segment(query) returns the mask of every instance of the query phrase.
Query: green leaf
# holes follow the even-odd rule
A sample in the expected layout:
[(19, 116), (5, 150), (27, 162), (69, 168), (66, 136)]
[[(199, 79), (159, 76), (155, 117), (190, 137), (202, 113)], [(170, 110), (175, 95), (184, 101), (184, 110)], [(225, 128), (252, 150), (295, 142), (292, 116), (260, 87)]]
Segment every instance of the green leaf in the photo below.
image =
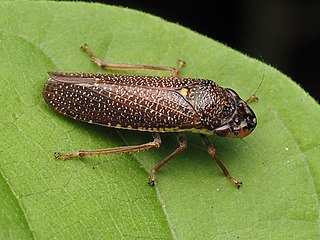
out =
[[(319, 105), (295, 83), (275, 69), (194, 32), (156, 17), (133, 10), (97, 4), (62, 2), (0, 2), (0, 9), (0, 100), (1, 104), (0, 131), (2, 137), (0, 145), (0, 239), (90, 239), (138, 239), (320, 239), (320, 220), (319, 197), (320, 188)], [(148, 175), (154, 164), (173, 151), (177, 145), (175, 137), (164, 133), (162, 148), (136, 153), (93, 157), (56, 162), (52, 152), (59, 150), (67, 152), (82, 149), (95, 149), (143, 143), (151, 140), (151, 134), (117, 130), (99, 127), (71, 120), (52, 111), (45, 103), (42, 96), (43, 87), (48, 78), (47, 71), (68, 71), (101, 72), (79, 48), (84, 42), (88, 43), (101, 58), (120, 63), (141, 63), (176, 67), (177, 59), (184, 59), (187, 63), (182, 72), (182, 76), (213, 79), (222, 86), (233, 88), (245, 99), (256, 90), (263, 77), (263, 83), (258, 91), (259, 101), (251, 104), (258, 118), (258, 125), (254, 133), (244, 140), (210, 137), (220, 157), (233, 176), (242, 180), (245, 184), (238, 190), (227, 180), (207, 153), (197, 134), (188, 134), (189, 148), (159, 172), (157, 186), (153, 188), (147, 185)], [(141, 74), (167, 74), (137, 71)]]

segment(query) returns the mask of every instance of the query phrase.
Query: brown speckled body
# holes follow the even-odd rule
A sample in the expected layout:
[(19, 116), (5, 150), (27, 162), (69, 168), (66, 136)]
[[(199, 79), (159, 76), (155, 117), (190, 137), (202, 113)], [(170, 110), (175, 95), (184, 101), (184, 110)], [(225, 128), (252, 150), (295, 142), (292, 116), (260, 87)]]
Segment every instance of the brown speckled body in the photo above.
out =
[(211, 80), (187, 78), (173, 77), (142, 76), (118, 74), (60, 73), (49, 73), (51, 77), (45, 86), (44, 93), (44, 97), (47, 103), (57, 111), (75, 119), (109, 127), (155, 132), (169, 132), (190, 131), (204, 133), (213, 133), (214, 130), (228, 123), (234, 117), (237, 107), (238, 97), (228, 90), (219, 86)]
[[(238, 137), (243, 138), (250, 134), (255, 128), (257, 123), (255, 115), (248, 105), (249, 100), (245, 101), (240, 98), (237, 93), (230, 89), (221, 87), (210, 80), (178, 77), (179, 70), (184, 62), (180, 61), (179, 68), (175, 68), (134, 65), (124, 65), (112, 64), (113, 68), (132, 68), (171, 70), (171, 77), (142, 76), (122, 74), (58, 73), (49, 73), (50, 77), (44, 89), (44, 99), (55, 110), (69, 117), (83, 121), (104, 126), (118, 128), (152, 132), (153, 141), (144, 144), (95, 150), (79, 150), (71, 153), (55, 152), (55, 158), (69, 159), (77, 156), (81, 157), (104, 154), (110, 154), (139, 151), (161, 146), (160, 132), (177, 132), (179, 147), (164, 159), (155, 165), (150, 174), (149, 183), (152, 187), (155, 183), (157, 172), (166, 164), (187, 147), (187, 140), (182, 131), (188, 131), (199, 133), (209, 153), (219, 166), (225, 176), (239, 188), (242, 182), (232, 177), (227, 169), (217, 156), (206, 134), (216, 134), (220, 136)], [(84, 49), (99, 66), (111, 66), (106, 63), (99, 61), (85, 44)]]
[(180, 153), (187, 148), (187, 140), (183, 131), (188, 131), (199, 133), (208, 152), (218, 165), (224, 174), (233, 184), (239, 188), (242, 182), (232, 177), (227, 169), (217, 155), (206, 134), (214, 134), (224, 137), (235, 137), (242, 138), (247, 136), (255, 129), (257, 122), (255, 115), (247, 103), (256, 98), (254, 94), (246, 101), (242, 100), (236, 92), (228, 88), (223, 88), (210, 80), (178, 77), (182, 68), (186, 63), (179, 59), (177, 68), (161, 66), (138, 64), (118, 64), (100, 60), (87, 45), (83, 44), (80, 48), (87, 53), (95, 64), (104, 69), (149, 70), (170, 71), (170, 77), (142, 76), (122, 74), (62, 73), (64, 72), (49, 73), (50, 77), (44, 88), (44, 99), (55, 110), (69, 117), (83, 121), (108, 127), (152, 132), (153, 141), (138, 145), (124, 146), (93, 150), (80, 150), (68, 153), (58, 152), (54, 154), (56, 158), (70, 159), (77, 156), (83, 157), (104, 154), (112, 154), (139, 151), (161, 146), (160, 132), (176, 132), (179, 145), (174, 151), (155, 165), (151, 172), (148, 183), (154, 187), (156, 176), (160, 169)]

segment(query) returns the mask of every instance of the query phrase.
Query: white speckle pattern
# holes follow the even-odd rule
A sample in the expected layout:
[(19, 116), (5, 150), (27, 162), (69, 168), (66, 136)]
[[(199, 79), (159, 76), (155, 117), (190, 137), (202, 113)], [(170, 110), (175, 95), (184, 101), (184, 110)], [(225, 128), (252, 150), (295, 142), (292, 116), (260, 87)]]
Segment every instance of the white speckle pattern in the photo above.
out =
[(112, 127), (155, 132), (180, 131), (199, 129), (212, 130), (229, 120), (233, 116), (236, 109), (235, 105), (235, 101), (227, 91), (216, 84), (212, 81), (208, 80), (187, 78), (171, 77), (142, 76), (118, 74), (96, 74), (74, 73), (50, 73), (51, 77), (45, 87), (44, 93), (44, 97), (48, 104), (58, 111), (72, 118), (91, 123)]

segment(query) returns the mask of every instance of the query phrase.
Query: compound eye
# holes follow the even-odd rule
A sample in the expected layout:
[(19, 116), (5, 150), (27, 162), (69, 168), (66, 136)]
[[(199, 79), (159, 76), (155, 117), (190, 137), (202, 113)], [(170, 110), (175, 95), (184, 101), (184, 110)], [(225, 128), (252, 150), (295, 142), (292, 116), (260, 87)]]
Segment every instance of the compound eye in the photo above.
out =
[(255, 122), (255, 118), (251, 116), (248, 115), (246, 118), (246, 121), (250, 122), (251, 121)]

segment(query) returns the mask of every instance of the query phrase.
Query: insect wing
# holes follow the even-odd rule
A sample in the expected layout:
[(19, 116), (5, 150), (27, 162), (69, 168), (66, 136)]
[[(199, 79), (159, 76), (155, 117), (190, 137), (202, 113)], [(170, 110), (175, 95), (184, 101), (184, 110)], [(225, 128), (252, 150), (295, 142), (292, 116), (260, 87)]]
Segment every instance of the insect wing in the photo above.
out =
[(198, 115), (190, 103), (173, 87), (168, 87), (172, 82), (168, 82), (168, 78), (164, 78), (148, 76), (119, 75), (109, 74), (91, 74), (69, 73), (50, 73), (51, 77), (45, 87), (44, 97), (48, 104), (58, 111), (70, 117), (83, 121), (110, 127), (122, 128), (156, 132), (179, 131), (196, 127), (200, 122)]

